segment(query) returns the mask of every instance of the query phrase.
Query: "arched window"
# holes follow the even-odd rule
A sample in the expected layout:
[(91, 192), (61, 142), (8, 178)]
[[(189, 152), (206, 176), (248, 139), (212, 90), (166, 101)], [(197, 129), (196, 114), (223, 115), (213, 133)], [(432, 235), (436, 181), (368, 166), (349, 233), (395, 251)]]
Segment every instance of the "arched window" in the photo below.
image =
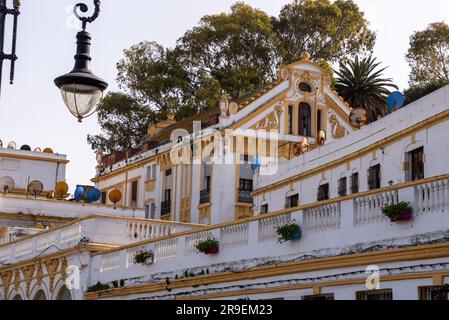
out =
[(47, 300), (46, 296), (43, 290), (39, 290), (36, 294), (33, 300)]
[(308, 93), (312, 92), (312, 87), (308, 84), (304, 82), (301, 82), (299, 85), (299, 90), (303, 92), (310, 92)]
[(299, 134), (301, 136), (310, 137), (311, 135), (311, 108), (309, 104), (302, 102), (299, 106), (299, 124), (298, 122)]
[(20, 294), (18, 294), (14, 296), (13, 300), (23, 300)]
[(70, 292), (65, 285), (60, 289), (60, 290), (57, 295), (56, 299), (59, 300), (72, 300), (72, 297)]

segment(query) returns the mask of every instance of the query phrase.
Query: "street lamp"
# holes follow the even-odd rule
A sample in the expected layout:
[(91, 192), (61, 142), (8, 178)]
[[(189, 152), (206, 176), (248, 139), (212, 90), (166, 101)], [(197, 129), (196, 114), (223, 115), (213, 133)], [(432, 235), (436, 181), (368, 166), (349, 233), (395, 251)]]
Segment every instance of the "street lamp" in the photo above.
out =
[(84, 13), (88, 11), (87, 5), (80, 3), (76, 4), (74, 8), (74, 14), (82, 23), (82, 31), (78, 32), (77, 37), (77, 51), (75, 57), (75, 65), (73, 70), (69, 73), (55, 79), (55, 84), (61, 91), (64, 102), (71, 113), (81, 122), (83, 118), (87, 118), (94, 113), (99, 102), (103, 95), (104, 90), (108, 87), (107, 82), (100, 78), (94, 75), (90, 68), (90, 62), (92, 59), (90, 55), (91, 35), (86, 30), (87, 23), (91, 23), (98, 18), (100, 11), (100, 0), (94, 0), (95, 11), (91, 17), (81, 17), (78, 13), (78, 9)]

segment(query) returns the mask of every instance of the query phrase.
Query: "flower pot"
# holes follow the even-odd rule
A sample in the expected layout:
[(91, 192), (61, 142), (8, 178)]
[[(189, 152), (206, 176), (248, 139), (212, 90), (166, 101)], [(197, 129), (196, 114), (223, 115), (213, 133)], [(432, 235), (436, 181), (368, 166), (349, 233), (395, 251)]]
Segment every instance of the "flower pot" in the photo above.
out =
[(219, 248), (220, 247), (217, 246), (213, 247), (204, 251), (205, 254), (217, 254), (219, 252)]
[(300, 231), (298, 231), (296, 232), (285, 236), (284, 239), (286, 241), (290, 241), (297, 240), (301, 238), (301, 234)]
[(412, 212), (404, 212), (397, 216), (395, 216), (389, 217), (391, 222), (395, 222), (408, 221), (412, 219)]

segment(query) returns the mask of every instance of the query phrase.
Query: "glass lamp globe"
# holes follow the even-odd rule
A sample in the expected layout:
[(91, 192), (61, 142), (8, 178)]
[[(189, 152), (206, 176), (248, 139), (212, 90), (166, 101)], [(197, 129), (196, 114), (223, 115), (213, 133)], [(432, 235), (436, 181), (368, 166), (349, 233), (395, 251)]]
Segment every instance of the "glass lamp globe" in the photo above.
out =
[(94, 86), (79, 84), (68, 84), (61, 86), (60, 90), (65, 104), (71, 113), (76, 117), (77, 117), (79, 122), (81, 122), (83, 118), (87, 118), (94, 112), (96, 107), (103, 95), (103, 91), (99, 88)]

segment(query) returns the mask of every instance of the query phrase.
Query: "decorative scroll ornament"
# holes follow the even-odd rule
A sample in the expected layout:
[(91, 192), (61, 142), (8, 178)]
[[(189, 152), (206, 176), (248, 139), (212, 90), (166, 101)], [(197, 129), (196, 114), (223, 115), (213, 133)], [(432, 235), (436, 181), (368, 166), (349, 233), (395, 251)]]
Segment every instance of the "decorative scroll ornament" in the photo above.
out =
[(66, 257), (63, 257), (61, 260), (61, 271), (60, 269), (61, 274), (61, 278), (64, 282), (66, 280), (67, 276), (67, 268), (68, 266)]
[(37, 284), (40, 286), (44, 277), (43, 269), (42, 267), (42, 263), (40, 262), (39, 261), (37, 265), (36, 278)]
[(13, 285), (14, 283), (14, 288), (17, 292), (20, 286), (21, 279), (20, 278), (20, 274), (19, 270), (15, 270), (14, 274), (15, 274), (14, 276), (14, 280)]
[(331, 131), (333, 138), (341, 138), (345, 136), (346, 134), (346, 130), (339, 122), (336, 115), (334, 114), (333, 113), (330, 117)]
[(47, 271), (49, 278), (49, 288), (52, 294), (54, 290), (54, 284), (55, 276), (59, 265), (59, 261), (58, 259), (55, 259), (51, 260), (45, 261), (45, 263)]
[(8, 291), (9, 291), (9, 286), (10, 286), (13, 275), (12, 271), (8, 271), (1, 274), (0, 275), (1, 281), (2, 279), (2, 284), (4, 291), (4, 295), (5, 299), (6, 299)]
[(35, 270), (35, 266), (34, 264), (24, 267), (22, 270), (24, 276), (26, 287), (26, 297), (29, 298), (31, 293), (30, 290), (31, 281), (33, 277)]
[(82, 26), (83, 30), (85, 30), (87, 25), (87, 23), (91, 23), (97, 19), (100, 13), (100, 0), (94, 0), (94, 12), (92, 16), (88, 17), (82, 17), (78, 11), (78, 10), (82, 12), (82, 13), (86, 13), (88, 11), (88, 7), (86, 4), (82, 3), (77, 3), (74, 7), (73, 11), (75, 16), (81, 21), (82, 21)]
[(279, 106), (276, 106), (274, 111), (269, 114), (263, 119), (256, 124), (255, 128), (256, 130), (263, 129), (267, 130), (278, 129), (280, 128), (281, 118), (282, 113), (283, 115), (283, 111), (282, 106), (278, 105)]

